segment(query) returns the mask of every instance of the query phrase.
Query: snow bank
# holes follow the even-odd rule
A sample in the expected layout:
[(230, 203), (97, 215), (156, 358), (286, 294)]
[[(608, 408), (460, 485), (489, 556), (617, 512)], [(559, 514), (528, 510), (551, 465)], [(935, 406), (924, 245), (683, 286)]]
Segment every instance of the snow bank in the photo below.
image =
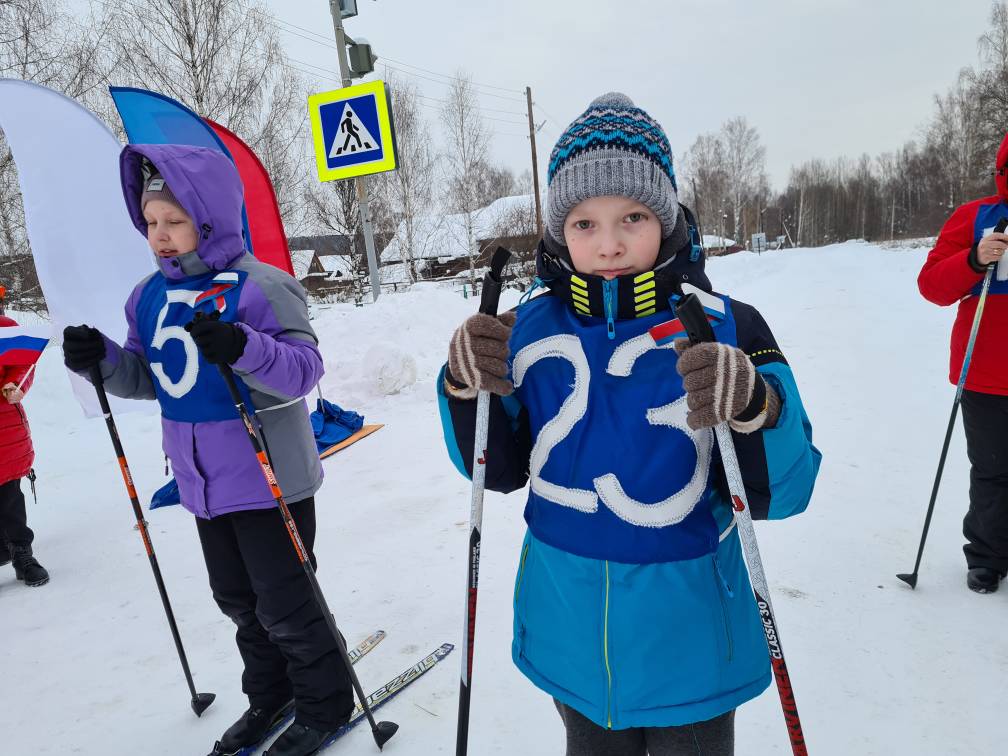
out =
[[(912, 566), (954, 390), (947, 382), (948, 337), (954, 313), (921, 300), (915, 281), (925, 250), (886, 251), (870, 244), (850, 243), (829, 247), (712, 258), (707, 269), (716, 287), (760, 308), (796, 374), (825, 461), (809, 511), (789, 521), (757, 524), (759, 541), (810, 751), (819, 756), (941, 756), (1003, 753), (1002, 702), (1008, 668), (1003, 642), (1008, 590), (982, 598), (965, 590), (960, 528), (968, 493), (968, 466), (960, 428), (954, 436), (916, 592), (894, 578)], [(50, 585), (30, 591), (15, 581), (10, 567), (0, 567), (0, 659), (6, 690), (0, 709), (4, 754), (170, 755), (203, 753), (245, 707), (233, 626), (213, 604), (192, 519), (178, 507), (149, 513), (152, 536), (199, 691), (215, 691), (219, 698), (200, 720), (195, 717), (104, 425), (84, 420), (69, 391), (58, 352), (45, 354), (26, 404), (38, 453), (39, 503), (28, 502), (37, 555), (53, 576)], [(319, 305), (312, 310), (327, 368), (321, 389), (328, 398), (387, 427), (326, 461), (327, 481), (317, 496), (319, 577), (338, 623), (353, 644), (380, 627), (389, 637), (356, 668), (369, 691), (444, 642), (461, 643), (470, 489), (444, 454), (433, 383), (453, 329), (476, 308), (473, 299), (423, 284), (404, 294), (384, 294), (375, 305)], [(484, 517), (470, 750), (481, 755), (551, 756), (563, 752), (562, 726), (549, 700), (516, 672), (510, 660), (511, 616), (515, 572), (523, 531), (523, 492), (487, 495)], [(385, 752), (425, 756), (454, 753), (459, 649), (380, 712), (402, 727)], [(791, 753), (774, 688), (738, 711), (737, 738), (739, 755), (784, 756)], [(132, 415), (118, 419), (123, 442), (143, 502), (164, 482), (159, 425), (152, 417)], [(333, 755), (374, 753), (366, 726), (333, 749)], [(518, 294), (506, 291), (502, 307), (513, 305)]]

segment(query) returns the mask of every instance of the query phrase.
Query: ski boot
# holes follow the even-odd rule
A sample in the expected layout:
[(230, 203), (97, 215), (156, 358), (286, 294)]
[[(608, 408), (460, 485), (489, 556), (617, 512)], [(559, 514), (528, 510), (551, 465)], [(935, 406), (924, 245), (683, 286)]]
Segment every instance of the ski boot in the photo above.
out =
[(41, 586), (49, 582), (49, 574), (34, 557), (31, 546), (29, 545), (11, 543), (8, 546), (15, 573), (16, 578), (24, 582), (27, 586), (34, 587)]
[(295, 721), (288, 727), (264, 754), (264, 756), (310, 756), (317, 753), (326, 741), (334, 734), (336, 730), (328, 731), (321, 731)]
[(272, 731), (286, 720), (293, 712), (295, 704), (293, 698), (277, 706), (271, 707), (252, 706), (221, 736), (208, 756), (235, 756), (259, 745)]
[(976, 567), (968, 570), (967, 579), (967, 584), (969, 589), (975, 592), (983, 594), (996, 592), (998, 590), (1000, 581), (1004, 576), (997, 570), (985, 567)]

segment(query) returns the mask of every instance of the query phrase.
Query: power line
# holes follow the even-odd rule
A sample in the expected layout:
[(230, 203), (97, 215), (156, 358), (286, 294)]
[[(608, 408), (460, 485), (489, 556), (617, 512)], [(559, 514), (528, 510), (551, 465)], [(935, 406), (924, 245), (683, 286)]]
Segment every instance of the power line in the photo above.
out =
[[(281, 26), (281, 31), (333, 49), (338, 49), (334, 43), (326, 37), (316, 32), (278, 17), (271, 18)], [(383, 55), (381, 59), (440, 77), (452, 81), (455, 77), (391, 58)], [(520, 94), (519, 90), (487, 84), (470, 80), (470, 83), (479, 88), (487, 88), (515, 94)], [(405, 75), (423, 79), (444, 85), (448, 83), (422, 76), (390, 66), (391, 70), (396, 70)], [(499, 97), (517, 102), (523, 101), (516, 97), (506, 97), (487, 92), (482, 92), (488, 96)], [(291, 30), (296, 29), (313, 36), (306, 36)]]
[[(330, 75), (324, 78), (342, 83), (342, 79), (338, 72), (315, 64), (288, 57), (289, 61), (313, 68)], [(523, 122), (497, 118), (485, 115), (483, 117), (489, 120), (515, 125), (523, 125)], [(480, 110), (489, 112), (502, 113), (508, 115), (524, 115), (516, 112), (481, 107)], [(447, 100), (434, 98), (418, 93), (417, 97), (424, 100), (430, 100), (437, 103), (446, 104)], [(320, 74), (316, 72), (306, 70), (297, 66), (291, 66), (297, 70), (309, 75), (319, 76)]]
[[(453, 79), (457, 77), (433, 71), (385, 56), (385, 59), (395, 63), (436, 75), (450, 79)], [(471, 81), (475, 86), (495, 89), (515, 94), (520, 91), (507, 88)], [(509, 98), (517, 102), (521, 102), (520, 98)]]
[(555, 124), (557, 129), (562, 131), (563, 125), (556, 119), (552, 116), (537, 102), (533, 102), (533, 107), (541, 110), (544, 115)]

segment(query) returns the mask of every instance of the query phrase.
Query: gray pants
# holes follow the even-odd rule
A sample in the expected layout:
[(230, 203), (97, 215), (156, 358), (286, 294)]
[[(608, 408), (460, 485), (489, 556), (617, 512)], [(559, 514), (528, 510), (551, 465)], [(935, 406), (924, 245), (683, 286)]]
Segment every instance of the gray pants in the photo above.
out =
[(596, 724), (574, 709), (562, 703), (554, 701), (566, 727), (567, 745), (566, 756), (734, 756), (734, 709), (710, 720), (681, 726), (609, 730)]

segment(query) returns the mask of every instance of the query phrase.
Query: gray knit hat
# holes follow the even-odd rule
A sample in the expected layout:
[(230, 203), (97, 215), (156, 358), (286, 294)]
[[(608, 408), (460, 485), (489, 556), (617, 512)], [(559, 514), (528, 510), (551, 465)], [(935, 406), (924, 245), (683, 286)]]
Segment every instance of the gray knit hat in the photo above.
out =
[(175, 196), (165, 180), (159, 173), (154, 173), (147, 181), (144, 186), (141, 196), (140, 206), (141, 212), (150, 200), (160, 200), (175, 204), (184, 210), (181, 204)]
[(645, 111), (636, 107), (631, 99), (622, 93), (613, 92), (597, 97), (563, 133), (552, 151), (548, 168), (547, 231), (556, 241), (565, 244), (563, 228), (568, 212), (580, 202), (593, 197), (618, 195), (632, 198), (652, 209), (661, 223), (663, 239), (670, 237), (679, 223), (685, 223), (679, 208), (671, 148), (663, 128)]

